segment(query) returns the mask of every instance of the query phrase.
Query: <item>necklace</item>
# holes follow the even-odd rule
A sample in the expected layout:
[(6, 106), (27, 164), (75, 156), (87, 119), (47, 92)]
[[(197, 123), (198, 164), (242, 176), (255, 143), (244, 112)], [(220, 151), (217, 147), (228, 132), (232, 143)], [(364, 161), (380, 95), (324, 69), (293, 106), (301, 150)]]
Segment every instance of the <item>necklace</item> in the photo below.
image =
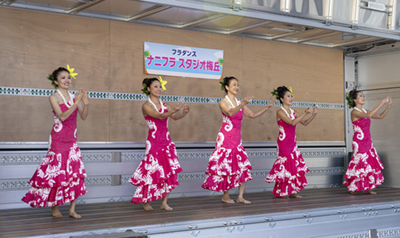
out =
[(361, 110), (356, 107), (353, 108), (360, 112), (363, 112), (367, 114), (367, 111), (363, 108), (361, 109), (363, 110)]
[(284, 109), (282, 105), (281, 108), (291, 120), (293, 115), (293, 111), (290, 107), (289, 109), (291, 113), (291, 115), (289, 115), (285, 108)]
[(160, 114), (164, 112), (164, 107), (162, 102), (160, 98), (159, 101), (161, 105), (161, 110), (163, 111), (159, 112), (159, 111), (156, 106), (151, 100), (149, 96), (148, 100), (154, 107), (155, 108), (157, 112), (161, 113)]
[(73, 103), (74, 105), (73, 100), (73, 95), (69, 92), (68, 92), (70, 99), (71, 100), (67, 102), (65, 98), (59, 89), (57, 89), (57, 91), (60, 95), (63, 100), (65, 105), (69, 108), (72, 107)]
[[(230, 105), (231, 103), (232, 108), (236, 108), (235, 107), (227, 95), (226, 96), (225, 98), (229, 101)], [(235, 97), (234, 99), (236, 100), (237, 104), (239, 104), (237, 99)]]

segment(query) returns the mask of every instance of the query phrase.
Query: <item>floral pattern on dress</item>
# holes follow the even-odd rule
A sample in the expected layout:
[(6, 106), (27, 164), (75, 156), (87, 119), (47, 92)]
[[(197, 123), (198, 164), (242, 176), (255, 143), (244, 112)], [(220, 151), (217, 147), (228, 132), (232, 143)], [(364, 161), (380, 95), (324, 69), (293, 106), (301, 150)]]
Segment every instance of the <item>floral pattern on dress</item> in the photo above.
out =
[[(265, 180), (267, 183), (275, 183), (275, 185), (272, 193), (277, 197), (289, 196), (297, 193), (303, 189), (308, 184), (305, 175), (309, 171), (301, 154), (297, 146), (296, 135), (295, 136), (296, 125), (293, 126), (286, 123), (282, 120), (278, 120), (279, 134), (277, 142), (277, 152), (278, 156)], [(292, 110), (290, 117), (293, 121), (296, 117), (291, 108), (291, 112)]]
[[(145, 117), (149, 130), (146, 142), (146, 152), (145, 157), (141, 162), (133, 175), (129, 180), (129, 182), (137, 187), (132, 199), (131, 202), (136, 204), (149, 202), (163, 198), (175, 188), (179, 185), (177, 174), (182, 171), (178, 159), (175, 145), (171, 140), (170, 134), (168, 130), (168, 118), (158, 119), (147, 116)], [(164, 107), (160, 109), (162, 113), (166, 106), (164, 103)]]
[(206, 172), (207, 176), (202, 186), (203, 188), (218, 192), (226, 191), (239, 186), (247, 181), (252, 180), (252, 176), (250, 172), (252, 168), (246, 152), (242, 144), (241, 137), (241, 123), (243, 116), (243, 109), (242, 109), (234, 115), (230, 116), (222, 114), (223, 123), (217, 136), (216, 147), (210, 158)]
[(354, 131), (352, 147), (353, 147), (353, 155), (351, 159), (347, 170), (345, 174), (346, 179), (343, 183), (347, 186), (350, 192), (363, 191), (367, 191), (375, 188), (383, 183), (384, 179), (382, 172), (384, 167), (373, 145), (370, 132), (370, 125), (371, 121), (370, 118), (361, 118), (353, 122), (353, 127)]
[[(31, 187), (22, 200), (33, 207), (49, 207), (66, 204), (72, 202), (87, 192), (86, 186), (84, 180), (87, 177), (83, 163), (80, 150), (77, 144), (76, 135), (76, 125), (78, 108), (66, 120), (61, 121), (53, 110), (54, 120), (54, 125), (49, 140), (49, 148), (46, 156), (42, 161), (29, 181)], [(60, 107), (63, 112), (69, 109), (65, 104), (60, 104)]]

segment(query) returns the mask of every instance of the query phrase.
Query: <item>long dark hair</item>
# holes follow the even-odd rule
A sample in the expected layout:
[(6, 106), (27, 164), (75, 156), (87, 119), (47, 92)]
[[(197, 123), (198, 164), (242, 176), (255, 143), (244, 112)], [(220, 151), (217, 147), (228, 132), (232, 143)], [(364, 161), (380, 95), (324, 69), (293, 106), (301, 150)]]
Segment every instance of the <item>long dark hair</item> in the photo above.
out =
[(222, 79), (224, 80), (220, 81), (221, 87), (222, 89), (222, 86), (225, 91), (227, 94), (227, 90), (225, 86), (228, 86), (229, 88), (230, 82), (231, 80), (235, 80), (239, 81), (238, 80), (236, 77), (232, 76), (229, 76), (224, 78)]
[(57, 86), (59, 85), (55, 84), (55, 81), (58, 81), (57, 78), (60, 73), (64, 71), (68, 73), (69, 75), (69, 71), (65, 68), (63, 67), (59, 67), (59, 68), (53, 71), (52, 74), (51, 74), (46, 78), (48, 79), (52, 82), (51, 83), (54, 87), (55, 88), (59, 87)]
[(278, 98), (281, 104), (283, 104), (282, 100), (280, 99), (283, 98), (284, 98), (285, 94), (287, 93), (285, 92), (290, 92), (289, 88), (288, 88), (285, 86), (281, 86), (276, 89), (278, 96)]
[(160, 81), (156, 78), (145, 78), (142, 83), (143, 85), (143, 87), (142, 92), (146, 94), (148, 97), (150, 94), (150, 93), (147, 88), (151, 86), (153, 82), (158, 81)]
[(361, 91), (356, 90), (358, 89), (354, 89), (352, 90), (347, 94), (346, 95), (346, 99), (348, 103), (349, 107), (350, 108), (354, 108), (356, 106), (354, 100), (357, 99), (358, 93), (361, 93)]

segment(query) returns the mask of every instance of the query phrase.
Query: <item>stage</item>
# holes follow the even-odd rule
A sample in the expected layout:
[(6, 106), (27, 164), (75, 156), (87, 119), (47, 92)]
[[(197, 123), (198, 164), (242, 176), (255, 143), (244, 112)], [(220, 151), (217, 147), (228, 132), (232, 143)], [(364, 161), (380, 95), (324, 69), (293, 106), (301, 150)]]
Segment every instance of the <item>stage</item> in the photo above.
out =
[[(159, 211), (160, 201), (153, 202), (154, 211), (144, 211), (141, 205), (135, 205), (128, 202), (117, 202), (77, 205), (77, 212), (82, 215), (82, 219), (73, 219), (68, 217), (68, 206), (61, 206), (60, 210), (64, 214), (64, 218), (52, 218), (50, 208), (33, 209), (35, 208), (2, 210), (0, 218), (0, 237), (25, 237), (29, 236), (40, 237), (243, 237), (247, 236), (260, 237), (400, 237), (400, 189), (380, 187), (376, 189), (377, 195), (352, 195), (347, 192), (345, 187), (339, 188), (315, 189), (306, 189), (301, 192), (303, 199), (283, 199), (275, 198), (271, 192), (245, 194), (245, 198), (250, 200), (253, 204), (225, 204), (220, 201), (221, 195), (196, 197), (173, 198), (169, 199), (169, 205), (175, 209), (171, 211)], [(236, 199), (236, 195), (232, 194), (232, 198)]]

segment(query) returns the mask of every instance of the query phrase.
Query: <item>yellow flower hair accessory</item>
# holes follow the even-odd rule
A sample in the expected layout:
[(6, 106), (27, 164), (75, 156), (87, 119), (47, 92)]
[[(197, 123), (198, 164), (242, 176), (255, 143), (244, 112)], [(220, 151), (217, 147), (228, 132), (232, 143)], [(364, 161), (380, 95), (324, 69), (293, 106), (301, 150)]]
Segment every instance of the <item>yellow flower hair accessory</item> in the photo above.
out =
[(75, 76), (79, 74), (78, 73), (74, 73), (74, 68), (70, 68), (68, 64), (67, 65), (67, 69), (69, 73), (72, 78), (76, 79)]
[(294, 96), (293, 91), (291, 87), (288, 87), (288, 88), (291, 93), (293, 98), (294, 98)]
[(159, 76), (159, 80), (161, 84), (162, 89), (165, 90), (166, 90), (166, 89), (164, 85), (167, 84), (167, 81), (162, 80), (161, 76)]

